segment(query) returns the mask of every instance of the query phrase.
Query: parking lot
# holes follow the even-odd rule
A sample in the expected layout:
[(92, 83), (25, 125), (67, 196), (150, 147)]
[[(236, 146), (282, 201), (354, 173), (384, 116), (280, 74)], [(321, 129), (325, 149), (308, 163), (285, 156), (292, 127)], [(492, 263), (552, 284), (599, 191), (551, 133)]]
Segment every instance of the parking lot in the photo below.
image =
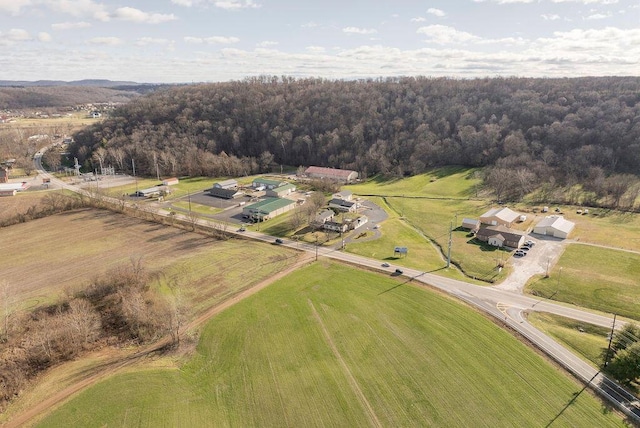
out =
[(538, 274), (544, 274), (552, 269), (562, 252), (565, 240), (546, 236), (534, 235), (527, 235), (526, 240), (532, 240), (536, 244), (522, 257), (510, 257), (509, 261), (513, 267), (513, 272), (500, 284), (495, 287), (501, 289), (515, 291), (522, 291), (524, 286), (531, 276)]

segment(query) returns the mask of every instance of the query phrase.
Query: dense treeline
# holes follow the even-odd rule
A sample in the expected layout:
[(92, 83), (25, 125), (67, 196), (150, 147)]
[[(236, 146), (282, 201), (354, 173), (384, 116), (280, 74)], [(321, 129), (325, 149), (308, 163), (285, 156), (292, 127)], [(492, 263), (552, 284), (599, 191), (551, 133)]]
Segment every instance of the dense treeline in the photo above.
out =
[[(182, 308), (173, 300), (164, 297), (150, 285), (154, 279), (139, 260), (132, 260), (131, 264), (114, 267), (102, 277), (94, 278), (85, 289), (69, 294), (58, 303), (37, 308), (30, 312), (11, 313), (5, 307), (0, 330), (0, 413), (9, 402), (19, 395), (28, 382), (48, 367), (80, 357), (83, 353), (106, 345), (151, 343), (164, 336), (170, 337), (173, 344), (177, 344)], [(11, 299), (12, 291), (8, 282), (0, 282), (0, 296), (7, 300)], [(169, 278), (169, 288), (177, 281)]]
[(48, 86), (44, 87), (0, 87), (0, 109), (17, 110), (29, 109), (70, 108), (80, 104), (97, 103), (123, 103), (128, 102), (133, 98), (139, 96), (138, 87), (107, 88), (101, 87), (73, 86)]
[(509, 197), (549, 181), (570, 185), (576, 182), (602, 182), (614, 174), (637, 174), (640, 163), (640, 77), (598, 77), (563, 79), (503, 78), (467, 80), (412, 78), (357, 81), (330, 81), (319, 79), (263, 78), (244, 81), (179, 87), (157, 92), (134, 101), (115, 111), (112, 117), (75, 135), (74, 153), (81, 161), (96, 162), (97, 158), (129, 171), (132, 157), (140, 173), (154, 175), (157, 167), (166, 175), (237, 175), (256, 172), (267, 167), (270, 162), (295, 166), (312, 164), (357, 170), (367, 177), (375, 173), (400, 176), (420, 173), (431, 167), (447, 165), (494, 166), (495, 176), (487, 175), (488, 184), (521, 183), (516, 188), (496, 189)]

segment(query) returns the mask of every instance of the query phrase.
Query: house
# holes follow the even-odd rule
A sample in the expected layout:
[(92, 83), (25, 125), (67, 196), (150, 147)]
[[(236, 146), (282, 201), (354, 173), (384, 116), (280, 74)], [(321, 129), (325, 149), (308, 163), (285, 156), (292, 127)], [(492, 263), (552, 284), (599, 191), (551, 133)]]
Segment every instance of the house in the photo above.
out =
[(174, 177), (169, 178), (164, 179), (163, 178), (162, 185), (165, 186), (177, 185), (179, 182), (178, 178)]
[(358, 173), (356, 171), (322, 167), (311, 166), (306, 169), (304, 173), (307, 177), (312, 178), (326, 179), (348, 183), (355, 181), (358, 177)]
[(357, 206), (356, 202), (343, 200), (341, 199), (331, 199), (329, 202), (329, 207), (340, 211), (347, 212), (355, 212), (357, 208)]
[(479, 220), (475, 219), (463, 218), (461, 225), (461, 228), (466, 229), (472, 232), (477, 232), (481, 224)]
[(319, 226), (323, 225), (328, 221), (332, 220), (335, 216), (335, 212), (329, 209), (325, 209), (321, 211), (314, 217), (313, 224)]
[(264, 196), (273, 197), (277, 197), (281, 198), (295, 191), (296, 189), (295, 185), (290, 183), (286, 183), (271, 189), (267, 189)]
[(345, 222), (340, 222), (328, 221), (323, 224), (323, 229), (328, 230), (334, 231), (342, 233), (346, 232), (349, 228), (349, 225)]
[(296, 202), (292, 200), (284, 198), (274, 198), (270, 197), (258, 202), (247, 206), (243, 208), (243, 217), (251, 219), (255, 221), (264, 221), (289, 211), (296, 207)]
[(500, 208), (493, 208), (489, 210), (479, 217), (482, 224), (497, 226), (495, 225), (502, 225), (508, 227), (510, 227), (515, 221), (519, 219), (520, 214), (506, 207)]
[(483, 225), (478, 230), (475, 237), (482, 242), (486, 242), (493, 246), (502, 247), (519, 248), (524, 244), (525, 238), (523, 234), (515, 232), (512, 230), (502, 225), (488, 226)]
[(564, 239), (568, 237), (569, 233), (574, 229), (575, 223), (567, 220), (562, 216), (556, 215), (552, 215), (544, 218), (534, 226), (533, 233), (543, 235), (551, 236)]
[(338, 193), (336, 193), (331, 197), (334, 199), (340, 199), (348, 201), (352, 201), (353, 194), (351, 191), (347, 190), (343, 190)]
[(238, 183), (237, 180), (233, 179), (230, 179), (222, 181), (213, 184), (213, 188), (226, 189), (234, 189), (238, 187)]
[(349, 229), (355, 229), (367, 223), (368, 223), (368, 217), (363, 215), (355, 219), (349, 219), (345, 220), (347, 221), (349, 225)]
[(252, 187), (255, 190), (273, 189), (287, 183), (282, 181), (260, 178), (255, 178), (252, 183)]
[(224, 199), (233, 199), (242, 196), (244, 193), (234, 188), (227, 189), (214, 186), (208, 190), (208, 195)]

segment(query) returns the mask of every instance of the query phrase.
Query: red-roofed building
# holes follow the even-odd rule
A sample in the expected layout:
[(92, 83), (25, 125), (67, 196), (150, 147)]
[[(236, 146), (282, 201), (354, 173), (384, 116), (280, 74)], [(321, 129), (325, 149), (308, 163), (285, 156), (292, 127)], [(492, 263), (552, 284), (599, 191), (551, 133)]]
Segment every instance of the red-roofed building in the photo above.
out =
[(346, 170), (333, 168), (310, 166), (305, 171), (305, 175), (310, 178), (328, 179), (347, 183), (355, 181), (358, 177), (358, 172), (350, 170)]

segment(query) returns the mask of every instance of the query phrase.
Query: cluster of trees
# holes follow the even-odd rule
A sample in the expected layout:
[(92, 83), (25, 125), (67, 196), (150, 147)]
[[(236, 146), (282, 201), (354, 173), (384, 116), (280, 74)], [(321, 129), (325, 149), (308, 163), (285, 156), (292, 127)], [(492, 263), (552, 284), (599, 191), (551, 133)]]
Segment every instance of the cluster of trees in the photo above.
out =
[(112, 102), (117, 103), (126, 103), (140, 94), (141, 87), (134, 86), (112, 87), (78, 86), (49, 85), (42, 86), (0, 87), (0, 109), (6, 110), (43, 109), (58, 109), (63, 108), (68, 109), (74, 106), (83, 104)]
[[(495, 168), (494, 176), (508, 183), (520, 183), (515, 189), (505, 188), (502, 193), (516, 195), (544, 183), (573, 184), (618, 174), (637, 174), (640, 163), (640, 77), (596, 77), (568, 79), (504, 78), (461, 80), (442, 78), (396, 78), (356, 81), (338, 81), (261, 77), (238, 82), (194, 85), (163, 90), (137, 99), (117, 110), (107, 120), (76, 133), (73, 154), (82, 162), (95, 163), (94, 153), (103, 148), (107, 161), (121, 169), (130, 171), (130, 159), (134, 157), (139, 173), (153, 175), (159, 167), (162, 174), (236, 175), (257, 172), (264, 168), (269, 160), (281, 165), (318, 165), (357, 170), (364, 176), (379, 174), (400, 176), (423, 173), (427, 168), (448, 165)], [(496, 185), (489, 171), (487, 183)]]
[(71, 294), (57, 304), (36, 309), (28, 313), (14, 313), (10, 305), (12, 293), (9, 282), (0, 283), (0, 294), (3, 298), (3, 319), (0, 328), (0, 410), (16, 395), (29, 380), (51, 365), (76, 358), (88, 349), (93, 350), (105, 343), (148, 343), (170, 334), (174, 344), (178, 342), (178, 331), (182, 317), (179, 293), (175, 288), (180, 284), (171, 280), (167, 282), (174, 292), (174, 296), (169, 300), (150, 287), (151, 277), (139, 260), (132, 260), (130, 264), (119, 266), (106, 273), (104, 277), (94, 279), (86, 289)]
[(622, 383), (628, 385), (636, 381), (640, 378), (640, 327), (632, 323), (628, 323), (619, 331), (615, 333), (612, 339), (610, 352), (609, 350), (605, 358), (606, 364), (605, 368), (606, 372)]

